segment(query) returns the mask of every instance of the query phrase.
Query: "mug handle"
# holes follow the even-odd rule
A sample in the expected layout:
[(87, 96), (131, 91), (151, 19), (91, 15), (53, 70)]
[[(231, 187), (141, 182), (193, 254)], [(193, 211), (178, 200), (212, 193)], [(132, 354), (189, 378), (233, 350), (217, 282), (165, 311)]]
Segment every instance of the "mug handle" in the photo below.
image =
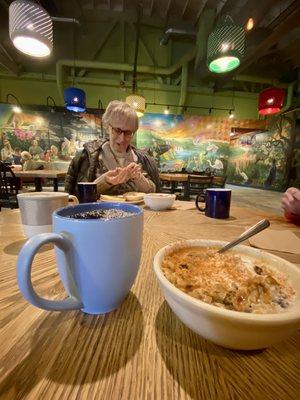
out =
[(74, 203), (74, 205), (79, 204), (79, 202), (76, 196), (72, 195), (69, 195), (69, 199), (68, 201), (72, 203)]
[[(21, 250), (18, 258), (17, 267), (17, 279), (19, 288), (26, 300), (35, 306), (50, 311), (75, 310), (83, 308), (83, 304), (79, 297), (73, 274), (72, 274), (70, 266), (70, 258), (71, 242), (61, 234), (51, 233), (44, 233), (35, 236), (27, 241)], [(31, 278), (31, 273), (32, 263), (35, 255), (41, 246), (48, 243), (52, 243), (64, 252), (65, 258), (65, 264), (62, 266), (65, 278), (64, 286), (69, 296), (69, 297), (63, 300), (48, 300), (41, 297), (36, 293), (32, 285)]]
[(198, 210), (202, 212), (206, 211), (205, 210), (205, 204), (204, 206), (204, 207), (200, 207), (198, 203), (200, 202), (204, 202), (205, 203), (205, 194), (204, 192), (200, 192), (196, 197), (195, 202), (195, 204)]

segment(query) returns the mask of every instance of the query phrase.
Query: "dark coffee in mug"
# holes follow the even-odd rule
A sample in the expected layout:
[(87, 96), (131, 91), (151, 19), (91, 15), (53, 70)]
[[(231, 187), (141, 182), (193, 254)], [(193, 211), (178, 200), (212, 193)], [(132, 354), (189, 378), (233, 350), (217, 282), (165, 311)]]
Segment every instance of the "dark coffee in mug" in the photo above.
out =
[(75, 213), (70, 215), (69, 218), (80, 219), (102, 219), (109, 220), (115, 218), (123, 218), (132, 215), (132, 213), (126, 211), (115, 209), (111, 208), (113, 209), (103, 209), (88, 211), (81, 212)]
[[(198, 210), (205, 213), (207, 217), (224, 219), (229, 217), (230, 210), (231, 196), (231, 190), (222, 188), (208, 188), (205, 192), (201, 192), (197, 195), (195, 203)], [(202, 202), (206, 205), (202, 207), (198, 204)]]
[(79, 182), (77, 185), (79, 203), (83, 203), (96, 202), (98, 197), (97, 192), (97, 184), (93, 182)]

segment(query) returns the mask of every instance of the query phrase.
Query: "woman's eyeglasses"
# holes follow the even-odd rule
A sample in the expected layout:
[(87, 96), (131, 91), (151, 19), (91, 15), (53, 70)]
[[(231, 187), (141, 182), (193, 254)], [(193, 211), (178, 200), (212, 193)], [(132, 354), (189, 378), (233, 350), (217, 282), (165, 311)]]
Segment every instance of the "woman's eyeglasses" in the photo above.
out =
[(110, 127), (111, 127), (113, 132), (118, 136), (119, 136), (123, 133), (126, 138), (131, 138), (133, 135), (135, 133), (129, 130), (123, 130), (119, 128), (115, 127), (114, 128), (111, 124)]

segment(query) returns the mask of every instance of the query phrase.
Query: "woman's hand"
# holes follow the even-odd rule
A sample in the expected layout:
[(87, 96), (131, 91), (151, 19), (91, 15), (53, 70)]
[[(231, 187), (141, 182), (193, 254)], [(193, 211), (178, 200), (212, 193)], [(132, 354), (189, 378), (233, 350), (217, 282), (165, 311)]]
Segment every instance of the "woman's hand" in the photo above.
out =
[(128, 166), (123, 168), (119, 168), (119, 167), (113, 170), (108, 171), (105, 175), (105, 178), (106, 182), (112, 185), (117, 185), (125, 183), (129, 180), (132, 179), (136, 179), (140, 176), (141, 172), (141, 169), (139, 165), (133, 162), (128, 165)]
[(116, 168), (116, 169), (108, 171), (105, 175), (105, 179), (107, 183), (108, 183), (111, 185), (117, 185), (125, 183), (130, 179), (127, 172), (126, 168)]
[(129, 175), (131, 180), (132, 178), (133, 180), (139, 178), (141, 175), (141, 169), (140, 165), (139, 165), (134, 162), (132, 162), (126, 167)]
[(300, 216), (300, 190), (296, 188), (292, 187), (290, 187), (283, 195), (281, 204), (286, 214), (298, 216)]

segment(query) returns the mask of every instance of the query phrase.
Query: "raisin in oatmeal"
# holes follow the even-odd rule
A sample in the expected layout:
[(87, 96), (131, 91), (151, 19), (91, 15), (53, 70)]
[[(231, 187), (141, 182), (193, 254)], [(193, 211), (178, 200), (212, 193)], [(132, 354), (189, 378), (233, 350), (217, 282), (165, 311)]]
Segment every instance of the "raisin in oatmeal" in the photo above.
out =
[(277, 313), (286, 310), (295, 299), (295, 292), (282, 274), (267, 266), (263, 262), (250, 258), (246, 258), (229, 251), (219, 255), (214, 248), (192, 247), (184, 247), (176, 250), (165, 256), (162, 265), (162, 270), (167, 279), (179, 289), (188, 294), (207, 303), (226, 309), (251, 313)]

